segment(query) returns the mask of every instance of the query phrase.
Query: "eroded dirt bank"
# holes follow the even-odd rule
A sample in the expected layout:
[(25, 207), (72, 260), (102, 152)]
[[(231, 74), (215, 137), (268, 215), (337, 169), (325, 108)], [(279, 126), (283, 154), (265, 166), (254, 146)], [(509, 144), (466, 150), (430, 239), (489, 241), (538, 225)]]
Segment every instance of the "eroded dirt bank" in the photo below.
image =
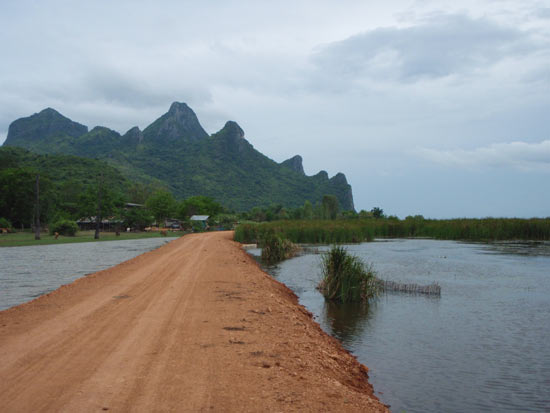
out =
[(321, 331), (290, 290), (267, 275), (231, 240), (232, 232), (189, 235), (114, 267), (80, 279), (34, 301), (0, 312), (0, 411), (144, 411), (386, 411), (385, 407), (372, 395), (365, 368), (343, 349), (338, 342)]

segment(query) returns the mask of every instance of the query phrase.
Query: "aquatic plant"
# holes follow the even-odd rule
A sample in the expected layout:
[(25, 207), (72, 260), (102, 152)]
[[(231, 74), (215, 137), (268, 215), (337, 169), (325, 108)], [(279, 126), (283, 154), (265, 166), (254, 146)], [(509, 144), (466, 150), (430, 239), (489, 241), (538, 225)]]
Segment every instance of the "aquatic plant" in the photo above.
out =
[(460, 219), (438, 220), (425, 219), (420, 216), (400, 220), (396, 218), (375, 218), (331, 220), (289, 220), (260, 223), (245, 223), (238, 226), (235, 232), (235, 240), (245, 243), (257, 243), (266, 232), (272, 231), (282, 237), (296, 243), (310, 243), (319, 244), (346, 243), (370, 241), (376, 237), (396, 238), (417, 237), (426, 237), (438, 239), (484, 241), (509, 240), (550, 240), (550, 218), (533, 218), (529, 219), (509, 218)]
[(264, 263), (271, 265), (292, 257), (296, 254), (299, 249), (299, 247), (287, 239), (284, 239), (272, 232), (265, 235), (265, 237), (261, 240), (260, 245), (262, 248), (261, 258)]
[(349, 302), (366, 301), (376, 296), (380, 290), (380, 282), (375, 273), (371, 265), (365, 264), (360, 258), (348, 253), (346, 249), (340, 246), (333, 246), (329, 251), (323, 254), (322, 259), (322, 270), (323, 278), (317, 286), (326, 299), (344, 303)]
[(337, 220), (286, 220), (261, 223), (244, 223), (237, 226), (234, 236), (235, 240), (242, 243), (258, 243), (267, 233), (272, 232), (295, 243), (327, 244), (371, 241), (375, 237), (372, 228), (366, 225), (358, 225), (358, 223), (353, 221)]

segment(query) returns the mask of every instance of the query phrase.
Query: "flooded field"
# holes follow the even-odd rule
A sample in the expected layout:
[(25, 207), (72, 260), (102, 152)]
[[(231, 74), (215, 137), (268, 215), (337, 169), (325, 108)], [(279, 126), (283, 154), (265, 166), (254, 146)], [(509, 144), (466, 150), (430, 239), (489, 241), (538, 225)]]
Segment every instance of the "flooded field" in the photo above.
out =
[(31, 300), (87, 274), (108, 268), (112, 266), (158, 247), (176, 238), (147, 238), (132, 240), (82, 243), (4, 248), (0, 249), (0, 310)]
[(369, 375), (377, 396), (395, 412), (470, 412), (475, 411), (498, 412), (550, 411), (550, 270), (550, 245), (546, 243), (517, 243), (477, 244), (417, 239), (347, 245), (349, 251), (372, 263), (382, 279), (427, 285), (436, 281), (441, 287), (441, 297), (394, 293), (384, 294), (369, 306), (328, 304), (315, 288), (320, 276), (320, 255), (310, 254), (294, 258), (268, 270), (279, 280), (294, 290), (324, 329), (337, 338), (370, 369)]

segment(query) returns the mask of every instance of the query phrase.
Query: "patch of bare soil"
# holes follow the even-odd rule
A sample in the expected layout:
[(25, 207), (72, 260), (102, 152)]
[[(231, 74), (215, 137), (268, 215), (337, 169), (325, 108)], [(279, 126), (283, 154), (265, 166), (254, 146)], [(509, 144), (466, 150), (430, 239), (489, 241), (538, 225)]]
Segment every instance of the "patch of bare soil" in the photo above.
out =
[(186, 236), (107, 270), (90, 275), (28, 303), (0, 312), (0, 410), (5, 411), (194, 411), (388, 411), (374, 395), (368, 380), (367, 369), (341, 347), (340, 343), (323, 332), (289, 289), (271, 278), (232, 239), (232, 232), (218, 232)]

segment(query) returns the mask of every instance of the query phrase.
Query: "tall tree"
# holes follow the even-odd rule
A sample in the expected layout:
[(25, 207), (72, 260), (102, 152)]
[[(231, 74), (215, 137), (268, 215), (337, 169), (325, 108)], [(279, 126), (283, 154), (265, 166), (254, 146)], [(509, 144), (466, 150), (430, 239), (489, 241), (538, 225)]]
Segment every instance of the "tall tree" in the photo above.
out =
[(40, 223), (40, 201), (39, 203), (40, 197), (40, 175), (36, 173), (35, 195), (35, 240), (40, 240), (40, 234), (41, 230)]
[(337, 217), (339, 210), (339, 205), (337, 197), (333, 195), (324, 195), (322, 201), (322, 210), (324, 219), (329, 219), (333, 220)]
[(205, 196), (193, 196), (183, 201), (178, 208), (178, 214), (181, 218), (185, 218), (189, 217), (193, 215), (202, 214), (212, 216), (216, 215), (220, 213), (224, 210), (223, 206), (217, 202), (212, 198)]
[(103, 180), (103, 176), (102, 173), (99, 177), (98, 181), (97, 200), (97, 206), (96, 221), (94, 239), (99, 239), (100, 228), (102, 217), (102, 204), (101, 206), (102, 200)]
[(384, 217), (384, 213), (383, 209), (378, 207), (374, 207), (371, 211), (372, 214), (374, 218), (380, 218)]
[(0, 216), (9, 220), (16, 227), (31, 226), (34, 212), (35, 192), (34, 192), (36, 173), (28, 168), (10, 168), (8, 169), (0, 170), (0, 207)]
[(151, 212), (155, 218), (158, 226), (165, 223), (163, 222), (173, 214), (176, 208), (176, 202), (172, 194), (168, 190), (161, 189), (156, 192), (149, 197), (146, 202), (146, 206)]

